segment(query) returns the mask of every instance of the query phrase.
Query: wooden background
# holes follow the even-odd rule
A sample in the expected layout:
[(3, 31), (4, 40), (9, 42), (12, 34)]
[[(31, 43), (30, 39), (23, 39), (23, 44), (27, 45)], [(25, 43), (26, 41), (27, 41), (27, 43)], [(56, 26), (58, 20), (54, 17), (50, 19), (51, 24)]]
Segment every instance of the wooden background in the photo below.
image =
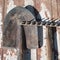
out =
[[(17, 6), (21, 6), (25, 7), (29, 5), (33, 6), (36, 10), (37, 8), (37, 10), (41, 16), (41, 18), (48, 18), (52, 20), (57, 20), (55, 19), (59, 20), (60, 18), (60, 0), (0, 0), (0, 60), (17, 60), (18, 58), (18, 53), (19, 49), (12, 48), (8, 48), (6, 47), (2, 48), (3, 38), (2, 32), (3, 34), (2, 30), (4, 29), (2, 28), (4, 20), (5, 17), (8, 12), (12, 9)], [(49, 28), (44, 26), (42, 27), (43, 29), (43, 39), (42, 37), (43, 41), (43, 44), (41, 48), (35, 49), (31, 49), (30, 52), (31, 55), (30, 60), (60, 60), (60, 27), (56, 27), (55, 30), (52, 31), (54, 31), (52, 35), (54, 35), (54, 37), (52, 40), (49, 35), (49, 31), (52, 32), (49, 30), (54, 28)], [(53, 44), (50, 42), (53, 41)], [(39, 18), (38, 14), (37, 17), (38, 18)], [(36, 12), (34, 11), (33, 11), (34, 13)], [(29, 58), (27, 59), (29, 60)]]

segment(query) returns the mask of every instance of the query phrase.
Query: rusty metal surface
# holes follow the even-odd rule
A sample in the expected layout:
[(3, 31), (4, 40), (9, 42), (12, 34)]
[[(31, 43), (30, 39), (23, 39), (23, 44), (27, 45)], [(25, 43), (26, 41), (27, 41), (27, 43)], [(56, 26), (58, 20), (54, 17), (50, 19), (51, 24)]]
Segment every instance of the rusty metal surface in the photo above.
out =
[[(17, 24), (18, 26), (20, 22), (25, 21), (30, 21), (34, 19), (35, 20), (34, 16), (26, 9), (22, 7), (17, 7), (13, 9), (7, 14), (7, 15), (4, 21), (4, 25), (3, 38), (3, 45), (6, 46), (11, 47), (15, 47), (16, 45), (16, 41), (17, 41), (16, 36), (16, 32), (18, 28), (17, 29)], [(25, 39), (26, 41), (27, 48), (31, 49), (32, 48), (37, 48), (38, 46), (38, 35), (37, 26), (22, 26), (22, 31), (23, 29), (22, 33), (22, 37), (23, 39), (22, 38), (23, 42)], [(24, 35), (25, 33), (25, 36), (23, 36)], [(18, 43), (19, 42), (17, 42), (17, 43)]]

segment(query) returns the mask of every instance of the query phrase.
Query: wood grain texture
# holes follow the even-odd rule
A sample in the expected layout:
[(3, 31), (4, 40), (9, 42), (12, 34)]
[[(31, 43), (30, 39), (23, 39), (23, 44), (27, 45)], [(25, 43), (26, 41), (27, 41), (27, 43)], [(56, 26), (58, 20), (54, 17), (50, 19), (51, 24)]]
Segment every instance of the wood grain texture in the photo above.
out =
[(18, 56), (16, 52), (17, 52), (17, 50), (12, 48), (3, 48), (3, 60), (14, 60), (12, 59), (17, 60)]
[(3, 52), (2, 47), (2, 39), (3, 37), (2, 36), (3, 32), (2, 32), (3, 20), (3, 9), (4, 3), (3, 5), (3, 0), (0, 0), (0, 60), (4, 59), (3, 58), (2, 54), (3, 56), (2, 50)]
[[(56, 31), (57, 35), (57, 40), (58, 52), (58, 60), (60, 60), (60, 46), (59, 48), (60, 44), (60, 27), (58, 27), (56, 28), (57, 32)], [(58, 17), (60, 20), (60, 0), (57, 0), (58, 7), (57, 5), (58, 11)]]
[(60, 0), (56, 0), (57, 4), (57, 11), (58, 19), (60, 19), (60, 6), (59, 8), (60, 4), (60, 2), (59, 4)]
[(3, 1), (0, 1), (0, 47), (1, 49), (2, 39), (2, 33), (3, 35), (2, 31), (3, 21), (2, 22), (3, 18)]
[[(51, 60), (52, 59), (51, 54), (52, 50), (51, 52), (51, 48), (50, 39), (48, 37), (49, 33), (48, 35), (48, 30), (49, 28), (44, 26), (41, 28), (43, 28), (42, 32), (43, 30), (42, 34), (43, 32), (43, 40), (42, 38), (43, 42), (43, 43), (40, 50), (41, 51), (40, 54), (41, 52), (40, 56), (40, 60), (44, 60), (43, 59), (47, 60)], [(48, 0), (41, 0), (40, 3), (40, 9), (39, 13), (41, 17), (41, 19), (45, 18), (43, 19), (47, 18), (51, 19), (51, 0), (47, 1)], [(48, 4), (48, 5), (47, 6), (47, 4)]]
[(58, 27), (56, 28), (57, 32), (56, 30), (57, 36), (57, 49), (58, 53), (57, 51), (58, 55), (58, 60), (60, 60), (60, 27)]
[[(56, 52), (55, 52), (57, 55), (57, 59), (59, 60), (60, 58), (60, 46), (59, 48), (60, 44), (60, 27), (56, 27), (56, 32), (55, 36), (56, 34), (55, 43), (55, 47), (57, 44), (57, 48), (55, 48)], [(57, 17), (59, 21), (60, 17), (60, 0), (56, 0), (57, 5), (58, 6), (54, 8), (57, 8)], [(55, 12), (56, 12), (56, 11), (55, 10)]]
[[(40, 0), (36, 1), (38, 0), (34, 0), (34, 6), (36, 10), (35, 13), (36, 19), (37, 21), (41, 20), (41, 15), (40, 17), (39, 11), (41, 10), (40, 6), (41, 2)], [(40, 60), (41, 54), (41, 49), (40, 47), (41, 43), (40, 45), (41, 40), (40, 42), (41, 38), (40, 40), (40, 34), (42, 36), (39, 32), (40, 31), (41, 31), (41, 33), (43, 32), (41, 30), (43, 29), (40, 30), (40, 27), (38, 27), (38, 41), (39, 48), (36, 49), (36, 56), (37, 54), (36, 58), (37, 56), (36, 60)]]
[[(60, 27), (58, 27), (56, 28), (57, 32), (56, 30), (57, 38), (57, 50), (58, 52), (57, 51), (58, 55), (58, 60), (60, 59), (60, 46), (59, 48), (60, 44)], [(57, 7), (58, 11), (57, 9), (58, 16), (58, 19), (60, 19), (60, 0), (57, 0)]]

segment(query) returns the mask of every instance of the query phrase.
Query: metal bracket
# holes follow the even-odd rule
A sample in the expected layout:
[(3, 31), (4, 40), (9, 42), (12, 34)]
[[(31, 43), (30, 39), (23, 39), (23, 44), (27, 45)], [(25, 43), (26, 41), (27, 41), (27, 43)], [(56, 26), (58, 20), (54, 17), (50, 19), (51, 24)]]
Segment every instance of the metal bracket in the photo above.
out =
[(49, 20), (49, 18), (47, 22), (47, 20), (43, 21), (37, 21), (39, 22), (35, 21), (24, 21), (20, 22), (20, 25), (27, 26), (27, 25), (30, 26), (42, 26), (55, 27), (59, 27), (60, 25), (60, 20), (56, 21), (58, 20), (53, 21), (55, 20)]

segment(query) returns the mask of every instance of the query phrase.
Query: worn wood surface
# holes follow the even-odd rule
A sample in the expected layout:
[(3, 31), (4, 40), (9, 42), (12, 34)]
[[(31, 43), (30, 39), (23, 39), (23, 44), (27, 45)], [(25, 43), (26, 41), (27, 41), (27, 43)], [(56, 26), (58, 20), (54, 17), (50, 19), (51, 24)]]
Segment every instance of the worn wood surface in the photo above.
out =
[[(57, 32), (56, 30), (57, 36), (57, 46), (58, 56), (58, 60), (60, 60), (60, 46), (59, 48), (60, 44), (60, 27), (58, 27), (56, 28)], [(58, 11), (57, 9), (58, 17), (59, 19), (60, 17), (60, 6), (59, 8), (60, 4), (60, 2), (59, 4), (60, 0), (57, 0), (57, 5)]]
[(4, 59), (3, 58), (2, 54), (3, 56), (2, 51), (3, 53), (2, 44), (2, 37), (3, 39), (2, 34), (4, 32), (2, 32), (3, 20), (3, 9), (4, 3), (3, 5), (3, 0), (0, 0), (0, 60)]
[[(40, 50), (41, 52), (40, 52), (40, 56), (42, 56), (40, 57), (40, 60), (46, 59), (45, 60), (51, 60), (52, 57), (51, 57), (51, 53), (52, 51), (51, 50), (50, 38), (48, 36), (49, 34), (48, 34), (48, 30), (50, 28), (43, 26), (42, 29), (43, 30), (42, 33), (43, 33), (43, 37), (42, 37), (43, 39), (42, 39), (43, 41), (41, 42), (42, 43), (41, 49)], [(40, 6), (40, 11), (39, 11), (39, 14), (40, 14), (42, 20), (43, 18), (48, 18), (51, 19), (51, 0), (47, 1), (47, 0), (41, 0), (39, 5)], [(39, 56), (38, 59), (39, 59)], [(47, 4), (49, 4), (47, 5)], [(43, 43), (42, 42), (43, 42)], [(39, 52), (38, 52), (39, 53)], [(49, 52), (50, 52), (50, 53)]]
[[(9, 48), (3, 49), (3, 54), (4, 55), (5, 54), (6, 56), (3, 56), (3, 58), (3, 59), (6, 58), (5, 60), (9, 59), (7, 60), (13, 60), (14, 58), (10, 58), (13, 57), (15, 54), (16, 53), (17, 53), (17, 54), (16, 56), (18, 57), (16, 58), (15, 59), (15, 60), (20, 59), (18, 60), (22, 59), (20, 58), (20, 54), (18, 54), (19, 53), (22, 52), (22, 48), (20, 46), (21, 42), (22, 43), (19, 39), (18, 41), (18, 45), (16, 50), (15, 51), (17, 52), (13, 52), (15, 53), (14, 54), (11, 56), (11, 54), (10, 54), (12, 50), (14, 50), (13, 48), (10, 52)], [(18, 0), (16, 3), (16, 0), (5, 0), (4, 4), (5, 2), (4, 9), (4, 19), (6, 15), (11, 9), (12, 9), (17, 6), (18, 6)], [(7, 52), (4, 53), (5, 50), (9, 51), (8, 55), (7, 55), (6, 54)], [(21, 49), (21, 50), (19, 50), (19, 46)], [(17, 33), (18, 35), (19, 30)], [(22, 5), (21, 4), (21, 6), (22, 6)]]

